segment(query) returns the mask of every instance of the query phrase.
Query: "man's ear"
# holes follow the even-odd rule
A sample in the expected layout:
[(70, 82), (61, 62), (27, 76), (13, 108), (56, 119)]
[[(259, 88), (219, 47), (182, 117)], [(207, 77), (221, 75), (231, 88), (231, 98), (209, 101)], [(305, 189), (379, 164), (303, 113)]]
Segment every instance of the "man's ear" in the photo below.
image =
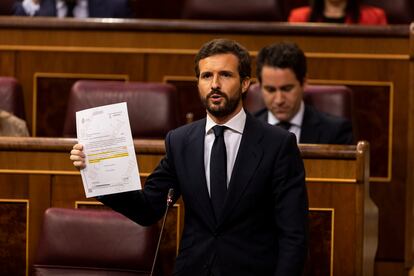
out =
[(251, 83), (251, 79), (249, 77), (245, 77), (242, 81), (242, 93), (248, 92), (247, 91)]

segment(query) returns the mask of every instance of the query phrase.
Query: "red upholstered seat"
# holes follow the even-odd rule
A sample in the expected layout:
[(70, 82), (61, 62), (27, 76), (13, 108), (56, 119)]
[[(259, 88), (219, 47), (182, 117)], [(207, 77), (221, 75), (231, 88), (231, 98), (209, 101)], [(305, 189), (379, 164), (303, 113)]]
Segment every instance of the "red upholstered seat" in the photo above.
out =
[(72, 88), (70, 93), (67, 111), (64, 125), (63, 136), (68, 137), (75, 137), (76, 133), (75, 112), (80, 110), (103, 105), (122, 102), (127, 102), (128, 111), (132, 134), (134, 138), (156, 138), (163, 139), (168, 131), (179, 126), (178, 120), (177, 101), (176, 89), (172, 84), (160, 83), (128, 82), (110, 81), (89, 81), (83, 80), (75, 83)]
[(43, 227), (34, 262), (34, 275), (50, 276), (61, 275), (107, 275), (111, 276), (146, 275), (150, 274), (158, 237), (158, 226), (142, 227), (117, 212), (108, 210), (50, 208), (44, 213)]
[[(306, 85), (304, 93), (304, 102), (313, 106), (318, 110), (330, 114), (347, 118), (352, 121), (352, 92), (349, 87), (341, 85)], [(244, 103), (247, 110), (253, 113), (265, 108), (260, 89), (260, 85), (257, 83), (250, 86), (247, 97)]]
[(352, 121), (352, 92), (350, 88), (346, 86), (338, 85), (309, 85), (305, 88), (304, 95), (304, 99), (305, 103), (313, 106), (317, 109), (323, 112), (334, 115), (347, 118)]
[(185, 0), (183, 10), (182, 18), (189, 19), (225, 20), (241, 20), (264, 21), (280, 21), (281, 18), (277, 0), (245, 0), (241, 1), (237, 0), (211, 0), (207, 1), (203, 0)]
[(266, 108), (261, 92), (260, 85), (257, 83), (253, 83), (255, 84), (251, 84), (248, 90), (247, 95), (243, 103), (246, 110), (250, 112), (250, 113), (254, 113), (262, 109)]
[(23, 97), (22, 88), (19, 82), (15, 78), (11, 77), (0, 77), (0, 108), (9, 112), (22, 119), (25, 119), (25, 114)]

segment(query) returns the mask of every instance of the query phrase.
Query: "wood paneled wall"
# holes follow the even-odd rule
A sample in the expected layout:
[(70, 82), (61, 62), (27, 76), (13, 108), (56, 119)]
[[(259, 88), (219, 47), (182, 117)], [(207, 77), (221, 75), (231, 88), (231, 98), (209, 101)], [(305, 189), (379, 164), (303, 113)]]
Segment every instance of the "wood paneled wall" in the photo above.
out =
[(381, 264), (393, 263), (402, 269), (413, 266), (413, 226), (414, 216), (412, 200), (414, 137), (412, 39), (409, 25), (378, 27), (307, 25), (290, 25), (282, 23), (191, 21), (169, 20), (112, 20), (98, 19), (74, 20), (56, 20), (52, 18), (0, 18), (0, 75), (13, 76), (20, 80), (23, 86), (26, 111), (28, 122), (35, 136), (58, 136), (65, 107), (65, 98), (71, 83), (78, 78), (118, 79), (134, 81), (149, 81), (180, 80), (193, 77), (193, 58), (200, 46), (208, 40), (219, 37), (225, 37), (237, 40), (249, 49), (253, 57), (261, 47), (274, 42), (285, 40), (294, 41), (303, 48), (308, 58), (310, 81), (315, 84), (347, 84), (356, 91), (357, 113), (360, 119), (357, 124), (362, 131), (357, 138), (368, 140), (372, 146), (370, 189), (372, 197), (379, 209), (379, 244), (376, 259), (379, 275), (389, 275), (381, 272)]

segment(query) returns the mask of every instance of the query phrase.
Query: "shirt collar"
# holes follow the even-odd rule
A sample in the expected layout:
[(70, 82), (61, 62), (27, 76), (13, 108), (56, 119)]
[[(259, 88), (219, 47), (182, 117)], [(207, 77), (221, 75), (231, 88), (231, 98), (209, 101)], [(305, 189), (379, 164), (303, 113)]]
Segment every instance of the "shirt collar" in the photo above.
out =
[[(291, 124), (300, 128), (302, 125), (304, 113), (304, 103), (302, 100), (300, 107), (298, 111), (295, 115), (290, 121)], [(275, 117), (271, 111), (268, 111), (268, 123), (272, 125), (279, 123), (279, 120)]]
[[(243, 108), (242, 108), (239, 113), (238, 113), (223, 125), (232, 130), (241, 134), (243, 133), (244, 128), (246, 120), (246, 114)], [(211, 115), (207, 114), (205, 132), (206, 130), (206, 134), (210, 132), (215, 125), (217, 125), (210, 116)]]

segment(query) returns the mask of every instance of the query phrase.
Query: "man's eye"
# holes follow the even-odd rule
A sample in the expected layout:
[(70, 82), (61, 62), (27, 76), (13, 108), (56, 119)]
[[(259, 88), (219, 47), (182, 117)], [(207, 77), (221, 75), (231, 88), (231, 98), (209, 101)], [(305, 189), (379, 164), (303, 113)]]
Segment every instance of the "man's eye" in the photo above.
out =
[(209, 73), (204, 73), (206, 74), (202, 74), (201, 77), (203, 79), (207, 79), (211, 77), (211, 74)]
[(232, 76), (232, 74), (228, 72), (224, 72), (220, 74), (222, 75), (220, 76), (227, 77), (225, 78), (230, 77)]
[(280, 90), (283, 92), (289, 92), (295, 87), (291, 86), (285, 86), (287, 87), (282, 87)]
[(272, 93), (276, 91), (276, 88), (274, 87), (264, 87), (264, 90), (269, 93)]

